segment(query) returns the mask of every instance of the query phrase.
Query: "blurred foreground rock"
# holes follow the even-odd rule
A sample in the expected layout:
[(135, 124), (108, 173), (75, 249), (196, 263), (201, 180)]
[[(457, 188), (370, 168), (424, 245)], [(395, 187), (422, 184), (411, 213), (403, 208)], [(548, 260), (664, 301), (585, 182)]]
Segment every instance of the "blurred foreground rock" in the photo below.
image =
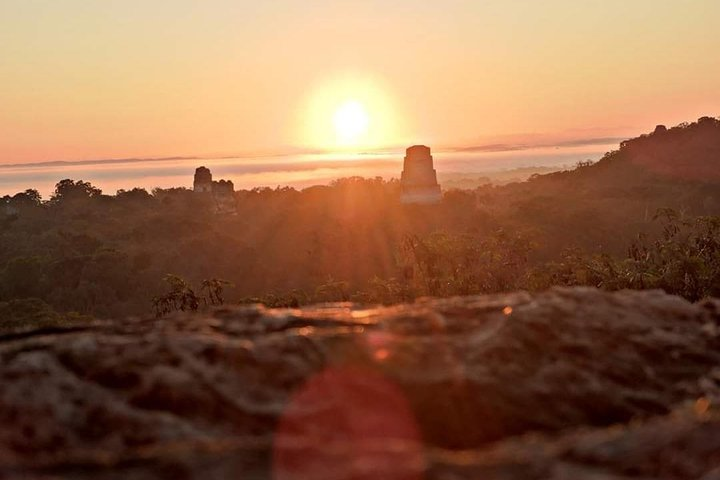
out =
[(576, 288), (531, 295), (526, 293), (423, 301), (410, 305), (372, 309), (337, 304), (284, 312), (244, 306), (164, 319), (127, 320), (84, 327), (8, 334), (0, 337), (0, 478), (154, 479), (463, 479), (720, 479), (720, 302), (714, 300), (695, 305), (659, 292), (605, 292)]

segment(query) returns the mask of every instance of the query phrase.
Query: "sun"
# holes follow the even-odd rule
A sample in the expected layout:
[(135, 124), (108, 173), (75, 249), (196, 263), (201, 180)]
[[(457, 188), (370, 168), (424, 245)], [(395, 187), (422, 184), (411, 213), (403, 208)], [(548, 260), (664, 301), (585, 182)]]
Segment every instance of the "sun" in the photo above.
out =
[(308, 89), (297, 109), (297, 142), (303, 147), (328, 152), (364, 152), (397, 144), (399, 135), (398, 126), (399, 113), (393, 102), (390, 88), (379, 78), (356, 73), (330, 77)]
[(348, 100), (341, 104), (334, 113), (333, 122), (338, 143), (342, 145), (355, 145), (361, 143), (364, 138), (367, 135), (370, 122), (370, 119), (366, 109), (363, 104), (355, 100)]

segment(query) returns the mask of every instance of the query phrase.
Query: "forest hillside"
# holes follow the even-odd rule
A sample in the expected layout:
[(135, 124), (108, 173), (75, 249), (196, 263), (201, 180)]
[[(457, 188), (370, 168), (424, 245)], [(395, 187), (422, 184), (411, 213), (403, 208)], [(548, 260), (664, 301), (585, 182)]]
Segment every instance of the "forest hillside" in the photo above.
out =
[(217, 214), (206, 200), (186, 189), (129, 190), (108, 195), (83, 180), (61, 180), (51, 198), (42, 199), (34, 189), (3, 198), (0, 216), (0, 307), (7, 325), (49, 324), (91, 316), (105, 318), (147, 314), (153, 310), (153, 300), (173, 292), (192, 293), (199, 304), (261, 301), (274, 307), (323, 301), (352, 300), (364, 303), (395, 303), (419, 297), (501, 292), (518, 289), (541, 290), (553, 285), (590, 285), (605, 288), (662, 288), (693, 300), (719, 292), (718, 216), (720, 211), (720, 119), (705, 117), (697, 121), (628, 140), (596, 163), (582, 163), (567, 171), (533, 176), (530, 180), (501, 186), (488, 185), (472, 190), (446, 190), (439, 206), (401, 206), (398, 181), (350, 177), (300, 191), (292, 188), (259, 188), (235, 192), (237, 214)]

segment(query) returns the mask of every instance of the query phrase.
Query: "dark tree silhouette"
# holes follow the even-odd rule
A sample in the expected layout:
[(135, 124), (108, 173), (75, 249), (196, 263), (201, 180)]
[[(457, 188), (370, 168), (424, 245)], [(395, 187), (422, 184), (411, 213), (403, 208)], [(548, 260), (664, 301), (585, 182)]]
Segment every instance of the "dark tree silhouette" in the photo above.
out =
[(167, 274), (165, 280), (169, 286), (169, 290), (166, 294), (154, 297), (152, 303), (157, 317), (161, 317), (175, 311), (197, 311), (201, 306), (220, 305), (224, 304), (223, 289), (231, 283), (224, 280), (218, 279), (203, 280), (201, 284), (200, 294), (196, 293), (195, 289), (187, 282), (177, 275)]
[(83, 180), (74, 181), (70, 179), (64, 179), (57, 184), (54, 192), (51, 197), (50, 202), (56, 204), (63, 202), (75, 200), (81, 200), (102, 195), (102, 190), (95, 187), (90, 183), (82, 181)]

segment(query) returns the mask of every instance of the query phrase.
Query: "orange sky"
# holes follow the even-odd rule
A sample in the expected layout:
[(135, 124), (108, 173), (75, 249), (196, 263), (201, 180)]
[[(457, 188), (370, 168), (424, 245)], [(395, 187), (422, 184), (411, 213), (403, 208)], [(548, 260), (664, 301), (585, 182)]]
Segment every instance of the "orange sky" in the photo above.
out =
[(422, 142), (435, 146), (465, 145), (534, 139), (539, 133), (562, 138), (633, 135), (652, 129), (656, 123), (674, 124), (704, 115), (720, 116), (720, 0), (548, 0), (544, 1), (418, 0), (309, 1), (179, 0), (1, 0), (0, 5), (0, 163), (80, 159), (277, 152), (293, 148), (334, 149), (333, 113), (347, 100), (358, 100), (368, 112), (368, 132), (351, 148), (362, 149)]

